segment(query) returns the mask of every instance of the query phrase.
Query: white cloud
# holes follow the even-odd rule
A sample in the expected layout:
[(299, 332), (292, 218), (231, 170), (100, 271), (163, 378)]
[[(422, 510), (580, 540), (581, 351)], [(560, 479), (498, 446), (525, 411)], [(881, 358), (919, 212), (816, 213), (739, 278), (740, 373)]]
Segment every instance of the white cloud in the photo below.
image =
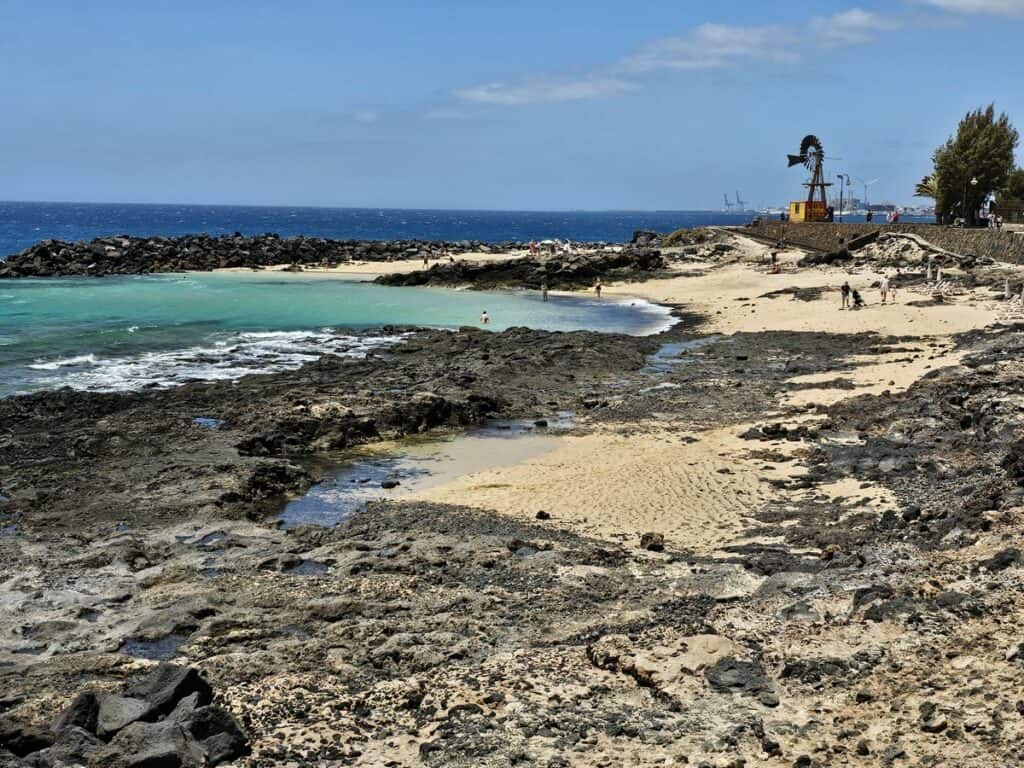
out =
[[(879, 34), (899, 28), (902, 24), (896, 19), (856, 8), (852, 8), (827, 17), (813, 18), (800, 29), (789, 29), (774, 25), (734, 26), (708, 23), (695, 27), (685, 34), (653, 40), (633, 54), (580, 76), (544, 76), (522, 81), (489, 83), (456, 91), (454, 95), (459, 101), (502, 106), (568, 102), (616, 95), (639, 87), (637, 79), (646, 74), (668, 70), (701, 71), (734, 67), (753, 62), (791, 62), (800, 60), (802, 50), (811, 47), (842, 47), (870, 42)], [(1024, 0), (986, 0), (991, 3), (1024, 2)], [(955, 2), (955, 0), (927, 0), (931, 2)]]
[(357, 122), (367, 124), (376, 123), (380, 118), (380, 114), (374, 111), (364, 110), (355, 112), (352, 117)]
[(664, 69), (689, 70), (711, 69), (732, 66), (743, 60), (791, 60), (797, 57), (789, 46), (793, 42), (791, 34), (781, 28), (772, 26), (739, 27), (714, 24), (702, 24), (685, 35), (655, 40), (618, 64), (618, 68), (631, 73), (640, 73)]
[(544, 78), (514, 83), (491, 83), (456, 91), (455, 96), (463, 101), (492, 105), (515, 106), (538, 103), (556, 103), (581, 100), (618, 94), (634, 89), (634, 84), (619, 78), (594, 76), (575, 79), (560, 79)]
[(948, 11), (963, 13), (979, 13), (1009, 16), (1024, 16), (1024, 0), (920, 0), (925, 4)]
[(818, 17), (811, 20), (810, 29), (818, 44), (827, 47), (837, 47), (862, 44), (872, 41), (880, 33), (895, 30), (901, 25), (897, 20), (858, 8), (854, 8), (826, 17)]

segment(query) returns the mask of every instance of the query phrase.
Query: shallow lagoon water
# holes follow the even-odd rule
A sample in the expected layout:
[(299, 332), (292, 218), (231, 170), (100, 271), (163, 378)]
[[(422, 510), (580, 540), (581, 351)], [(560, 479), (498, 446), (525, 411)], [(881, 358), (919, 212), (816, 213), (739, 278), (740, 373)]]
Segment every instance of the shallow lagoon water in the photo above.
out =
[(63, 386), (96, 391), (126, 391), (152, 386), (168, 387), (194, 380), (232, 380), (247, 374), (294, 369), (326, 353), (355, 357), (401, 341), (401, 334), (384, 326), (455, 327), (478, 324), (483, 309), (490, 315), (489, 331), (524, 326), (556, 331), (591, 330), (641, 335), (656, 332), (672, 323), (667, 309), (639, 300), (614, 300), (552, 295), (547, 303), (530, 291), (481, 292), (434, 288), (395, 288), (341, 278), (276, 272), (198, 273), (126, 277), (11, 280), (0, 284), (0, 396)]

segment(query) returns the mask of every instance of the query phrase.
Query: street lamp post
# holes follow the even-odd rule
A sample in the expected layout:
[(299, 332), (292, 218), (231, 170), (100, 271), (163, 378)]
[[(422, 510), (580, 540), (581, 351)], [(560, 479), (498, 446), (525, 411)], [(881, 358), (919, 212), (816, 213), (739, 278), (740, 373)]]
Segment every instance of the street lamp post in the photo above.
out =
[(961, 212), (962, 218), (962, 227), (968, 227), (967, 197), (968, 184), (973, 188), (977, 186), (979, 182), (976, 176), (972, 176), (969, 181), (965, 180)]
[(843, 208), (844, 192), (843, 188), (844, 184), (844, 176), (845, 178), (845, 183), (848, 187), (850, 183), (850, 178), (848, 174), (839, 173), (835, 175), (839, 178), (840, 194), (839, 222), (843, 222)]

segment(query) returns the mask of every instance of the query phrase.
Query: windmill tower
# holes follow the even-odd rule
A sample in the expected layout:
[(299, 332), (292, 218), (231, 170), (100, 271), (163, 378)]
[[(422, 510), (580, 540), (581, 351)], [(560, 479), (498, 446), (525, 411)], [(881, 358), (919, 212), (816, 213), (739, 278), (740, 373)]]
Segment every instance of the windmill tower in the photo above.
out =
[(810, 179), (803, 184), (808, 190), (806, 201), (790, 203), (790, 220), (795, 222), (800, 221), (828, 221), (829, 217), (826, 187), (831, 186), (831, 182), (826, 182), (823, 169), (824, 153), (820, 140), (815, 135), (806, 135), (802, 141), (799, 155), (788, 155), (788, 166), (804, 165), (811, 173)]

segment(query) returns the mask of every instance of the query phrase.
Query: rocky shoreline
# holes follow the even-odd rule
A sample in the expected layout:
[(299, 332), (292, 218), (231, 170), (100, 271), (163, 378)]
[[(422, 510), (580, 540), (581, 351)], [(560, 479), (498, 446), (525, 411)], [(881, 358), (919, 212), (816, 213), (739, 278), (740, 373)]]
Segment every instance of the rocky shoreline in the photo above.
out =
[[(151, 668), (158, 653), (199, 669), (215, 693), (215, 704), (236, 717), (251, 752), (231, 765), (588, 766), (691, 764), (699, 766), (1012, 765), (1024, 762), (1024, 569), (1022, 565), (1024, 324), (999, 324), (953, 338), (960, 364), (937, 368), (906, 389), (823, 403), (785, 403), (808, 386), (795, 379), (818, 376), (824, 392), (871, 359), (922, 356), (909, 338), (875, 333), (764, 331), (705, 337), (702, 317), (682, 314), (680, 324), (653, 338), (513, 329), (502, 333), (416, 331), (405, 343), (358, 362), (328, 357), (294, 372), (118, 396), (60, 391), (0, 400), (0, 562), (5, 576), (0, 601), (11, 618), (0, 638), (0, 765), (60, 765), (18, 738), (49, 725), (85, 690), (112, 695)], [(634, 528), (611, 540), (581, 535), (551, 507), (527, 522), (465, 505), (379, 502), (335, 528), (280, 528), (268, 520), (284, 494), (301, 492), (315, 479), (305, 458), (384, 439), (478, 424), (496, 416), (537, 420), (574, 410), (581, 431), (599, 428), (626, 435), (654, 422), (683, 443), (717, 427), (737, 430), (777, 492), (730, 545), (703, 552)], [(532, 280), (536, 264), (511, 273), (421, 273), (415, 280)], [(666, 359), (664, 351), (700, 336), (701, 346)], [(102, 744), (80, 758), (103, 766)], [(884, 510), (867, 499), (874, 492), (893, 500)]]
[(181, 237), (142, 237), (120, 236), (99, 238), (89, 242), (43, 241), (0, 261), (0, 278), (128, 275), (238, 268), (256, 269), (282, 265), (302, 265), (319, 266), (325, 262), (333, 265), (351, 261), (389, 261), (437, 258), (442, 254), (487, 253), (523, 247), (513, 242), (497, 246), (477, 241), (442, 242), (438, 241), (378, 241), (334, 240), (310, 237), (281, 238), (276, 233), (249, 237), (237, 233), (232, 236), (193, 235)]

